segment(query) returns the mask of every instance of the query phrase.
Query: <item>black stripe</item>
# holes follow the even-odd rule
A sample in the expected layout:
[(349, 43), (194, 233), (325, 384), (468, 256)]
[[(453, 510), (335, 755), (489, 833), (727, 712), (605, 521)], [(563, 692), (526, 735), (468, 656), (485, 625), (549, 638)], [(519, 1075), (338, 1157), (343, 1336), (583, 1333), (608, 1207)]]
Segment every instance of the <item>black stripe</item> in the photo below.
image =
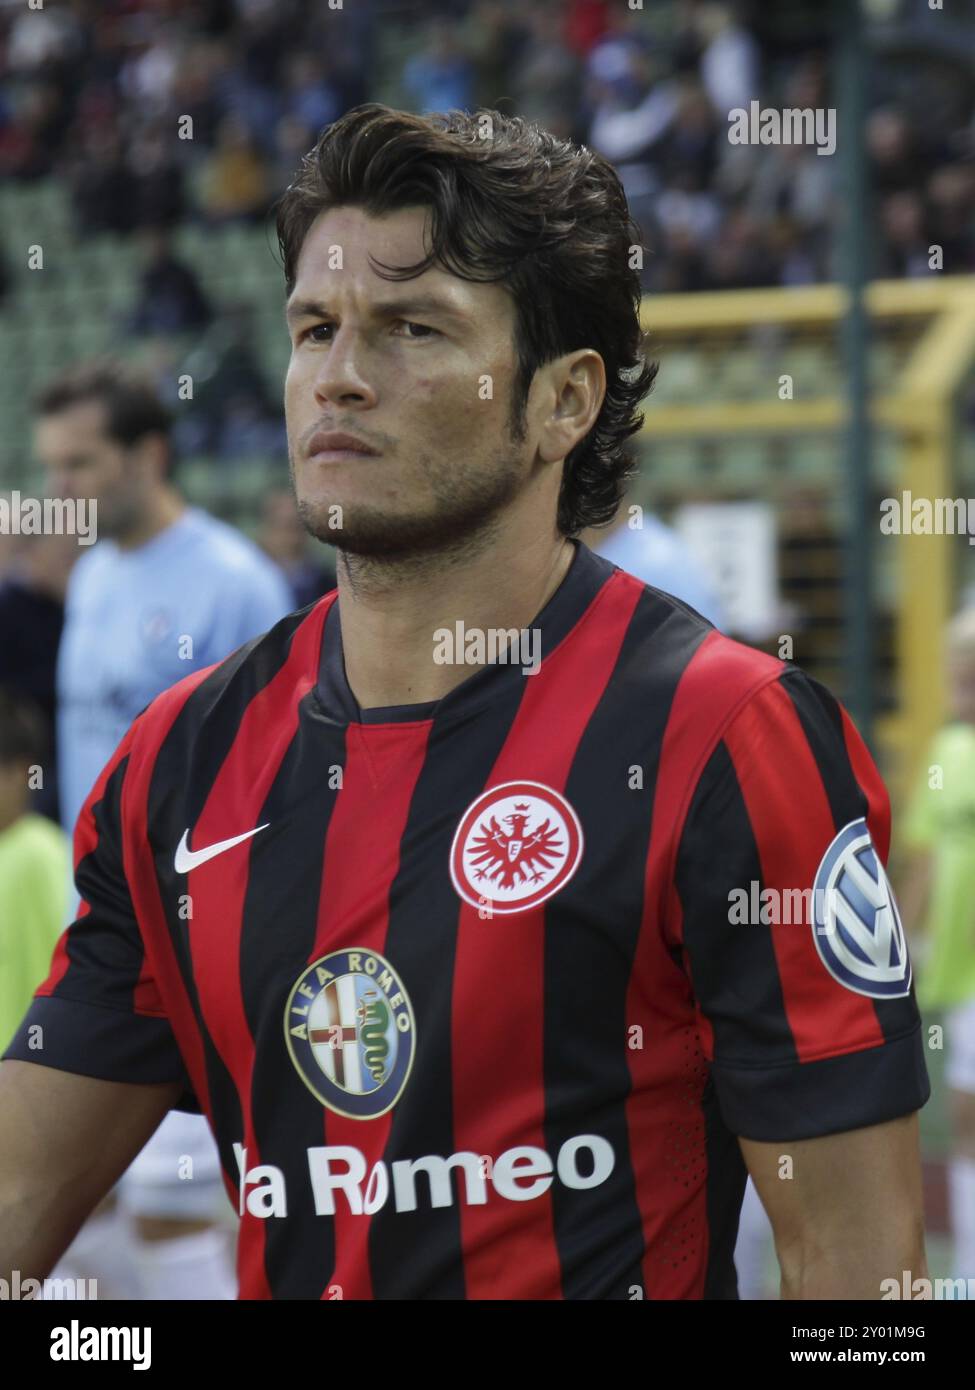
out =
[(840, 710), (837, 702), (827, 688), (798, 668), (790, 667), (780, 676), (780, 684), (790, 699), (820, 773), (836, 832), (851, 821), (867, 815), (868, 801), (857, 781), (847, 753)]
[[(577, 875), (547, 903), (544, 992), (544, 1067), (547, 1151), (555, 1156), (564, 1142), (583, 1132), (596, 1132), (611, 1144), (617, 1160), (609, 1179), (594, 1188), (570, 1191), (557, 1181), (550, 1189), (564, 1296), (569, 1299), (629, 1299), (632, 1285), (642, 1286), (643, 1232), (628, 1137), (626, 1106), (631, 1087), (627, 1053), (627, 996), (642, 918), (645, 870), (661, 747), (675, 692), (687, 665), (710, 629), (696, 614), (690, 622), (684, 610), (649, 587), (638, 600), (608, 684), (583, 733), (566, 782), (566, 796), (581, 820), (586, 848)], [(641, 768), (643, 787), (630, 787), (633, 766)], [(641, 691), (639, 723), (634, 722), (634, 691)], [(604, 1098), (597, 1116), (592, 1111), (593, 1096)]]
[(698, 783), (683, 832), (675, 866), (675, 883), (682, 907), (684, 944), (689, 958), (694, 992), (713, 1030), (716, 1059), (755, 1065), (756, 1040), (760, 1041), (763, 1065), (799, 1060), (785, 1008), (771, 928), (758, 922), (731, 922), (729, 893), (740, 888), (748, 894), (752, 880), (758, 885), (759, 903), (764, 885), (759, 854), (731, 755), (723, 742), (716, 747)]
[(276, 1299), (319, 1299), (328, 1285), (335, 1265), (334, 1219), (315, 1214), (306, 1150), (325, 1144), (325, 1109), (306, 1086), (289, 1057), (284, 1036), (284, 1011), (292, 988), (312, 956), (315, 943), (326, 839), (338, 792), (329, 767), (345, 768), (345, 733), (320, 719), (310, 693), (300, 702), (298, 727), (263, 806), (257, 823), (268, 823), (278, 839), (278, 852), (252, 856), (244, 909), (239, 963), (243, 1004), (256, 1049), (251, 1098), (253, 1126), (262, 1163), (272, 1163), (283, 1171), (288, 1201), (287, 1219), (271, 1217), (265, 1221), (265, 1271), (272, 1294)]
[[(129, 996), (129, 1007), (134, 1007), (132, 997), (143, 966), (144, 952), (141, 937), (135, 929), (135, 911), (123, 868), (120, 805), (123, 785), (129, 761), (127, 754), (107, 778), (102, 797), (91, 806), (97, 837), (94, 848), (80, 860), (75, 875), (75, 882), (82, 899), (95, 911), (95, 917), (84, 927), (84, 919), (67, 933), (66, 948), (70, 964), (53, 992), (54, 998), (62, 993), (69, 997), (98, 1001), (107, 972), (113, 983), (113, 995), (120, 999), (123, 992)], [(93, 932), (92, 926), (95, 922), (106, 927)]]
[[(400, 868), (391, 886), (386, 954), (404, 983), (418, 1022), (409, 1105), (395, 1107), (385, 1158), (386, 1163), (428, 1155), (449, 1155), (454, 1151), (452, 1081), (452, 988), (460, 905), (446, 868), (455, 829), (467, 806), (485, 783), (509, 734), (525, 685), (523, 680), (506, 687), (495, 702), (474, 712), (470, 719), (438, 718), (433, 721), (425, 762), (418, 777), (400, 849)], [(419, 1204), (414, 1212), (397, 1212), (390, 1201), (372, 1217), (369, 1242), (374, 1295), (378, 1299), (460, 1299), (466, 1297), (459, 1208), (464, 1186), (453, 1175), (455, 1201), (448, 1207), (432, 1208), (422, 1174), (418, 1179)]]
[(241, 721), (253, 697), (270, 682), (285, 663), (295, 631), (307, 615), (307, 610), (288, 616), (267, 633), (249, 642), (214, 670), (189, 696), (158, 750), (150, 782), (148, 802), (148, 835), (153, 848), (161, 901), (174, 954), (199, 1031), (209, 1091), (212, 1126), (224, 1171), (236, 1184), (239, 1170), (232, 1144), (245, 1135), (243, 1102), (204, 1022), (192, 966), (189, 939), (192, 922), (181, 918), (177, 906), (186, 881), (176, 874), (172, 857), (186, 827), (194, 825), (210, 795), (215, 779), (238, 738)]

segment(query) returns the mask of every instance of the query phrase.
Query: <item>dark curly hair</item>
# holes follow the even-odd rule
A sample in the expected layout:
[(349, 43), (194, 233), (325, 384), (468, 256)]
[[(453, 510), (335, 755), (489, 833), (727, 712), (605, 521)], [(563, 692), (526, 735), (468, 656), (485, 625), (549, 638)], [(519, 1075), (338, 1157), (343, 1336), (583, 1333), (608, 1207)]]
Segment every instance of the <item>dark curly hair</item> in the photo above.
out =
[(641, 283), (633, 251), (642, 244), (616, 172), (604, 157), (547, 133), (529, 121), (490, 110), (417, 115), (366, 102), (325, 128), (276, 206), (276, 227), (288, 296), (294, 289), (298, 256), (311, 223), (327, 208), (354, 204), (374, 217), (408, 206), (430, 207), (432, 247), (424, 260), (381, 277), (397, 281), (415, 278), (434, 264), (467, 281), (500, 282), (511, 295), (516, 309), (515, 348), (518, 360), (512, 413), (518, 431), (536, 369), (561, 355), (586, 347), (596, 350), (605, 362), (607, 391), (594, 426), (566, 457), (558, 506), (558, 528), (567, 537), (613, 518), (635, 464), (624, 442), (642, 427), (644, 417), (636, 408), (652, 387), (658, 368), (645, 357), (646, 337), (640, 325)]

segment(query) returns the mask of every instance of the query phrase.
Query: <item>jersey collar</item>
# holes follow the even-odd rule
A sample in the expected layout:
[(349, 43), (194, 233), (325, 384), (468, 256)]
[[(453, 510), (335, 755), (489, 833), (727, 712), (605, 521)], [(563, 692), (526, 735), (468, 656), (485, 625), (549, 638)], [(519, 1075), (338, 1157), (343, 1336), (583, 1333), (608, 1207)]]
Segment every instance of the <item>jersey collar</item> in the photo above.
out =
[[(340, 605), (337, 597), (332, 602), (324, 622), (317, 683), (315, 692), (320, 711), (333, 722), (367, 724), (408, 723), (452, 716), (497, 698), (499, 693), (534, 677), (524, 674), (521, 663), (496, 663), (480, 667), (438, 701), (364, 709), (360, 708), (347, 681), (342, 644)], [(617, 566), (595, 554), (579, 540), (572, 541), (576, 552), (560, 586), (528, 627), (538, 630), (537, 650), (543, 663), (574, 628)]]

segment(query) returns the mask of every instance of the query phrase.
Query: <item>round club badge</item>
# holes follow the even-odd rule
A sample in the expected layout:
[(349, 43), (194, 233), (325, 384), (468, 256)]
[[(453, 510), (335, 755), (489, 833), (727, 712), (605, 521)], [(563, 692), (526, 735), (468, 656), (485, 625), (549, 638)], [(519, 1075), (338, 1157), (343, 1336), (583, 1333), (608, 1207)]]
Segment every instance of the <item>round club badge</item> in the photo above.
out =
[(577, 815), (564, 796), (540, 782), (516, 781), (497, 785), (479, 796), (467, 809), (456, 830), (450, 856), (451, 880), (460, 897), (472, 906), (501, 914), (518, 913), (544, 902), (563, 887), (575, 873), (583, 852), (583, 834)]
[(360, 948), (329, 953), (307, 967), (293, 986), (285, 1010), (285, 1035), (290, 1057), (304, 1082), (326, 1108), (350, 1118), (371, 1119), (385, 1113), (398, 1101), (410, 1074), (415, 1046), (415, 1022), (412, 1006), (402, 983), (391, 965), (380, 955)]

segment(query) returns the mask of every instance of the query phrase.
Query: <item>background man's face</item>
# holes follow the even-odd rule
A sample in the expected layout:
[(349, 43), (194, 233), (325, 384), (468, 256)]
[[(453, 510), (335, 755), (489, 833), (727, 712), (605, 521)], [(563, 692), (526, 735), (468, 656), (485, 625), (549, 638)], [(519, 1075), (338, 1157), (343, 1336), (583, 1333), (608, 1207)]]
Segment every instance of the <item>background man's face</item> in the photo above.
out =
[[(340, 207), (320, 215), (309, 229), (298, 260), (296, 285), (288, 304), (292, 353), (284, 390), (289, 452), (300, 515), (311, 533), (345, 550), (371, 555), (406, 555), (440, 548), (446, 540), (461, 540), (498, 516), (528, 479), (534, 447), (509, 433), (509, 409), (517, 364), (513, 344), (515, 308), (502, 286), (470, 283), (434, 267), (411, 281), (387, 281), (372, 271), (368, 257), (392, 267), (411, 265), (423, 257), (427, 210), (411, 207), (375, 220), (356, 207)], [(379, 452), (337, 461), (315, 460), (308, 447), (317, 431), (349, 432)], [(335, 248), (341, 248), (343, 269), (334, 267)], [(433, 307), (415, 304), (420, 297), (437, 301)]]
[(81, 402), (39, 419), (35, 431), (35, 453), (46, 471), (48, 491), (53, 497), (94, 499), (97, 503), (98, 535), (115, 536), (123, 534), (137, 525), (144, 506), (147, 481), (143, 466), (131, 457), (132, 452), (108, 436), (105, 430), (105, 408), (100, 401)]

